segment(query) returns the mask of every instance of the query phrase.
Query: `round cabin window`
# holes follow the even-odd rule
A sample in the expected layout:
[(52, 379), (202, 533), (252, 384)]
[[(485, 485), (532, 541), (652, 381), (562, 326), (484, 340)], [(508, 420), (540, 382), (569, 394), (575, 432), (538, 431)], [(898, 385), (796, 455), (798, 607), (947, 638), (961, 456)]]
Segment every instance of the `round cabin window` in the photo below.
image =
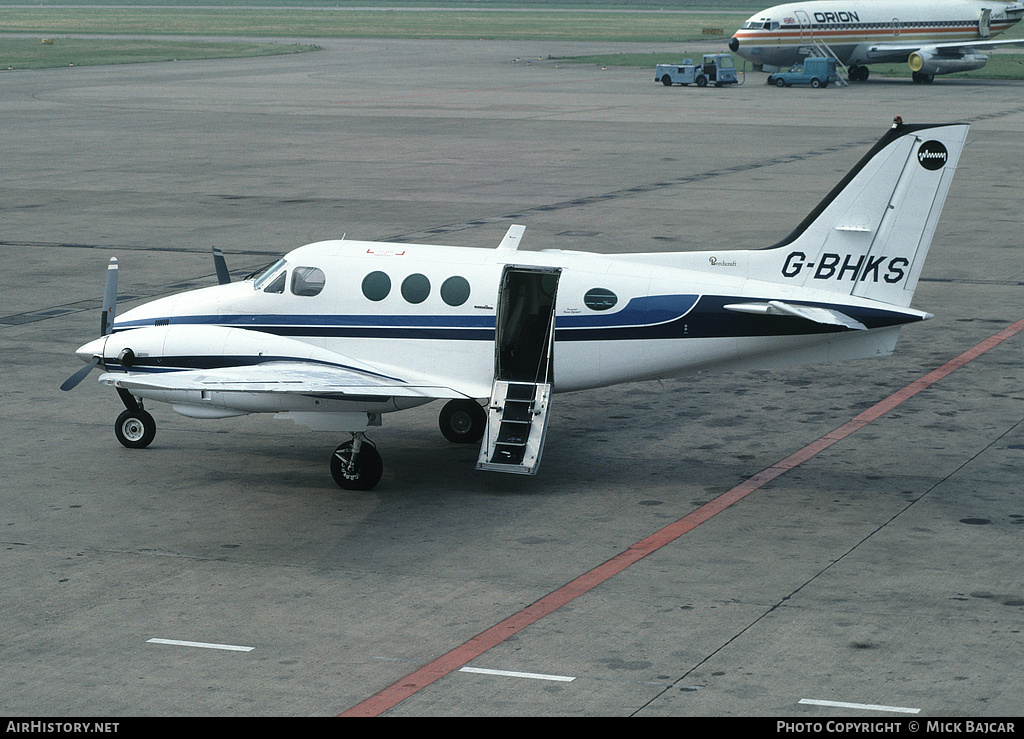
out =
[(404, 299), (408, 302), (414, 304), (422, 303), (428, 297), (430, 290), (430, 284), (429, 279), (425, 276), (419, 273), (410, 275), (402, 282), (401, 293)]
[(445, 280), (441, 285), (440, 292), (442, 298), (445, 303), (453, 307), (462, 305), (467, 301), (470, 295), (470, 285), (467, 279), (460, 276), (453, 276)]
[(362, 291), (365, 297), (372, 301), (380, 301), (387, 297), (391, 289), (391, 281), (388, 275), (381, 271), (376, 271), (367, 275), (362, 282)]

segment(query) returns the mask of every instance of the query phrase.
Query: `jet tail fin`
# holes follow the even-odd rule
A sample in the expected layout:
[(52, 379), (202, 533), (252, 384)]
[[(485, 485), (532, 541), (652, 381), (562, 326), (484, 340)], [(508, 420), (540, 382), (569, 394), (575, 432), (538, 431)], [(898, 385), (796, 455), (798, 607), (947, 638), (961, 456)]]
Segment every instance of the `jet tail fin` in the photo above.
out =
[(760, 253), (759, 277), (775, 282), (824, 289), (906, 307), (910, 304), (969, 128), (968, 124), (904, 125), (898, 118), (890, 130), (786, 239)]

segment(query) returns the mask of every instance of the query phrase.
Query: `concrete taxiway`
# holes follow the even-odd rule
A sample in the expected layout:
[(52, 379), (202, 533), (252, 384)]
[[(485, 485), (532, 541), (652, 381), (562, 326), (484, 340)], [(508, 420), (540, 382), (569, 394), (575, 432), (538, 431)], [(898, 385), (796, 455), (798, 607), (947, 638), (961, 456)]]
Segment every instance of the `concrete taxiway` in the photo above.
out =
[[(346, 712), (772, 466), (1024, 317), (1020, 159), (1024, 83), (943, 79), (928, 87), (884, 78), (847, 88), (777, 90), (755, 73), (733, 89), (665, 88), (646, 70), (566, 64), (556, 57), (622, 48), (614, 45), (332, 40), (318, 53), (277, 58), (18, 72), (0, 75), (3, 168), (0, 172), (0, 349), (3, 359), (0, 647), (0, 714), (27, 716), (329, 716)], [(527, 225), (523, 248), (641, 251), (764, 247), (783, 237), (887, 129), (894, 114), (910, 122), (969, 121), (973, 124), (914, 304), (937, 317), (905, 331), (893, 358), (766, 372), (696, 376), (555, 397), (542, 471), (533, 479), (475, 472), (476, 450), (451, 446), (436, 431), (437, 404), (387, 418), (375, 438), (385, 460), (385, 478), (371, 494), (341, 491), (327, 472), (328, 457), (339, 440), (264, 417), (197, 422), (155, 405), (158, 435), (149, 450), (129, 452), (113, 438), (117, 396), (89, 380), (68, 394), (57, 386), (81, 365), (71, 352), (97, 333), (105, 264), (119, 258), (121, 306), (215, 281), (210, 247), (220, 246), (238, 277), (304, 242), (341, 237), (494, 247), (512, 222)], [(713, 517), (466, 660), (438, 668), (437, 679), (376, 711), (398, 716), (897, 716), (1011, 716), (1024, 714), (1019, 668), (1024, 647), (1024, 391), (1020, 369), (1024, 334), (1013, 335)]]

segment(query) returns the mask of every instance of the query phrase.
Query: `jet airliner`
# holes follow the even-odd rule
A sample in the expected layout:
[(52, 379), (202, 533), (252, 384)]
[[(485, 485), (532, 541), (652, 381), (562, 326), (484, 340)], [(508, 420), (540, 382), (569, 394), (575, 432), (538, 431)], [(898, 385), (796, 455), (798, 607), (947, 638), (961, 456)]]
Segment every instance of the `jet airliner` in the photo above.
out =
[(812, 0), (773, 6), (750, 17), (730, 40), (728, 48), (760, 68), (766, 65), (786, 67), (812, 55), (832, 56), (848, 67), (848, 77), (854, 81), (866, 81), (869, 75), (868, 64), (905, 62), (910, 66), (914, 82), (931, 83), (935, 76), (979, 69), (986, 64), (988, 57), (984, 52), (1011, 45), (1024, 45), (1024, 39), (992, 40), (995, 36), (1011, 28), (1024, 17), (1024, 2), (981, 2), (974, 0), (895, 0), (888, 2), (873, 0)]
[[(324, 241), (297, 248), (253, 278), (232, 282), (221, 253), (213, 253), (220, 284), (155, 300), (116, 315), (116, 259), (109, 264), (99, 335), (75, 352), (86, 364), (60, 387), (69, 391), (96, 367), (103, 367), (99, 382), (114, 389), (125, 407), (113, 426), (120, 444), (143, 449), (155, 439), (156, 422), (143, 403), (161, 402), (187, 417), (208, 419), (267, 412), (319, 431), (351, 435), (330, 456), (331, 475), (343, 489), (368, 490), (380, 481), (384, 462), (367, 435), (386, 415), (440, 399), (439, 425), (444, 436), (456, 443), (480, 443), (477, 469), (534, 475), (540, 462), (553, 394), (707, 370), (755, 369), (889, 355), (903, 326), (931, 317), (909, 306), (969, 127), (965, 124), (906, 124), (899, 120), (798, 226), (777, 244), (746, 250), (601, 254), (560, 250), (520, 251), (524, 227), (513, 224), (495, 249), (342, 240)], [(625, 429), (619, 443), (631, 443)]]

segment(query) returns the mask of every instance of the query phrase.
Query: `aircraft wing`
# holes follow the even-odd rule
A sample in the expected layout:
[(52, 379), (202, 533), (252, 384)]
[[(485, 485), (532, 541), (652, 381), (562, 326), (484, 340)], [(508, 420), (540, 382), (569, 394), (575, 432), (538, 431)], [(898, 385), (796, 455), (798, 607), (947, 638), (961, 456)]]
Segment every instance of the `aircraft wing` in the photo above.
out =
[(945, 55), (960, 54), (966, 51), (981, 51), (992, 50), (1008, 46), (1024, 46), (1024, 38), (999, 40), (981, 39), (974, 41), (962, 41), (930, 44), (926, 43), (907, 43), (887, 42), (872, 44), (869, 49), (869, 53), (885, 54), (896, 53), (904, 53), (909, 54), (924, 48), (934, 49), (940, 54)]
[(281, 361), (245, 366), (237, 366), (205, 370), (184, 370), (155, 373), (147, 372), (107, 373), (99, 377), (99, 382), (128, 390), (204, 391), (304, 395), (342, 399), (357, 397), (462, 398), (471, 397), (459, 390), (441, 385), (410, 383), (354, 369), (309, 362)]

